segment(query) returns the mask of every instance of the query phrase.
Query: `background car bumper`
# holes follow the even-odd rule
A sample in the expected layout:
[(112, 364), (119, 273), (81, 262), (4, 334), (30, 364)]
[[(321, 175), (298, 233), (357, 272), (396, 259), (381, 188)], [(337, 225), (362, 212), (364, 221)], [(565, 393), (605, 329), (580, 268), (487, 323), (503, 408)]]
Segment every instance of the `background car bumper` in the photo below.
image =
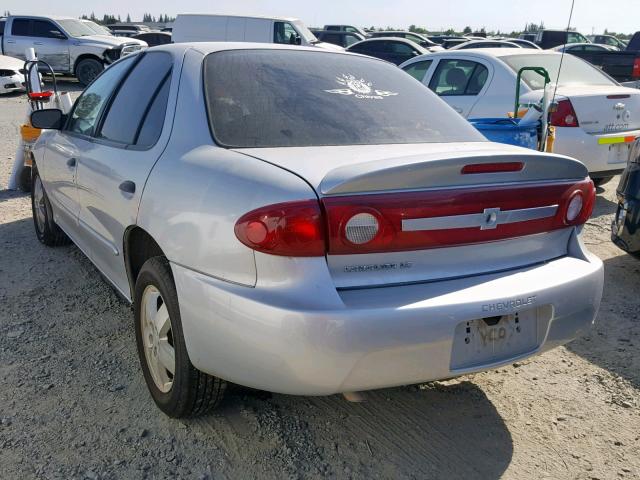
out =
[(597, 178), (619, 174), (624, 170), (632, 144), (600, 144), (599, 140), (608, 138), (634, 136), (640, 137), (640, 130), (607, 134), (588, 134), (582, 128), (556, 127), (556, 139), (553, 152), (573, 157), (586, 165), (592, 178)]
[(0, 77), (0, 93), (8, 93), (18, 91), (25, 91), (25, 87), (23, 86), (24, 80), (24, 75), (13, 75), (15, 76)]
[[(305, 309), (300, 299), (289, 301), (280, 297), (271, 299), (263, 289), (238, 286), (209, 277), (172, 263), (180, 305), (184, 333), (191, 362), (201, 370), (241, 385), (288, 394), (321, 395), (418, 383), (496, 367), (549, 349), (567, 342), (592, 325), (600, 303), (603, 280), (603, 268), (600, 260), (588, 254), (581, 258), (565, 257), (541, 265), (506, 272), (431, 283), (382, 288), (336, 291), (343, 306), (325, 310), (314, 307)], [(520, 298), (534, 298), (533, 303), (521, 308), (537, 308), (539, 312), (539, 340), (535, 348), (522, 354), (466, 368), (451, 368), (454, 332), (459, 323), (497, 314), (486, 312), (489, 305)], [(501, 313), (507, 314), (517, 311), (519, 307), (509, 307)]]

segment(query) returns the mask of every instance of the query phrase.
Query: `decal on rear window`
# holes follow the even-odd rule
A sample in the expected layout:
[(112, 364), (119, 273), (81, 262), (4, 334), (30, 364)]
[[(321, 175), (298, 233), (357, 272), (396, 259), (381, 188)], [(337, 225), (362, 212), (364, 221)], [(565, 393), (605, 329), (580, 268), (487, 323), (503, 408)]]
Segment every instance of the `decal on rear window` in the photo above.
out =
[(367, 99), (374, 99), (379, 100), (386, 97), (399, 95), (395, 92), (374, 89), (372, 86), (372, 82), (369, 82), (362, 78), (358, 79), (354, 75), (348, 74), (343, 74), (340, 76), (336, 77), (336, 82), (347, 87), (343, 89), (335, 89), (325, 90), (325, 92), (349, 96), (352, 95), (356, 98)]

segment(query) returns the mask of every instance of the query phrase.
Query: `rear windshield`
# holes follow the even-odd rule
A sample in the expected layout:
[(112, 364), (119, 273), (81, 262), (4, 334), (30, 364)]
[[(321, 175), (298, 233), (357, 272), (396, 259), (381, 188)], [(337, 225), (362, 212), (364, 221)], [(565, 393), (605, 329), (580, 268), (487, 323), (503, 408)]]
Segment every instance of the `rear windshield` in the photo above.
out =
[(212, 131), (217, 142), (226, 147), (283, 147), (447, 142), (486, 141), (471, 125), (423, 85), (393, 65), (378, 60), (338, 53), (264, 49), (227, 51), (210, 54), (205, 58), (204, 79), (207, 104)]
[[(615, 83), (610, 78), (595, 67), (588, 63), (580, 59), (569, 54), (565, 54), (562, 63), (561, 73), (558, 82), (559, 86), (580, 85), (614, 85)], [(544, 67), (548, 72), (553, 83), (558, 77), (558, 70), (562, 56), (559, 52), (558, 54), (539, 54), (517, 55), (499, 57), (517, 73), (522, 67), (529, 66)], [(524, 73), (522, 77), (524, 81), (531, 89), (535, 90), (544, 89), (544, 78), (534, 72), (529, 71)]]

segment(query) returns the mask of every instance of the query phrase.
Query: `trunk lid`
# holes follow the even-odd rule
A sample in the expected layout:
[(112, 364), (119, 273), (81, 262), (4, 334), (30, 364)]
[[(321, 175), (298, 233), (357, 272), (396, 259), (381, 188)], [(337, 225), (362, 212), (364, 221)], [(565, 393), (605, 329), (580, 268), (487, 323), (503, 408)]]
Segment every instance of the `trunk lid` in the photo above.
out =
[[(587, 171), (583, 164), (570, 158), (504, 145), (483, 142), (479, 143), (261, 149), (243, 149), (239, 151), (281, 167), (303, 178), (312, 186), (322, 203), (328, 218), (329, 245), (327, 261), (336, 288), (359, 288), (439, 280), (511, 269), (542, 262), (566, 255), (572, 228), (550, 228), (551, 222), (559, 212), (568, 187), (587, 178)], [(381, 227), (394, 232), (394, 239), (381, 247), (366, 250), (334, 240), (346, 232), (345, 219), (358, 209), (376, 215), (380, 212), (392, 219)], [(465, 166), (487, 164), (522, 165), (518, 170), (490, 173), (462, 173)]]
[(560, 87), (557, 95), (568, 98), (571, 102), (576, 114), (580, 128), (589, 133), (600, 134), (631, 131), (640, 129), (640, 91), (620, 86), (588, 86), (574, 86)]

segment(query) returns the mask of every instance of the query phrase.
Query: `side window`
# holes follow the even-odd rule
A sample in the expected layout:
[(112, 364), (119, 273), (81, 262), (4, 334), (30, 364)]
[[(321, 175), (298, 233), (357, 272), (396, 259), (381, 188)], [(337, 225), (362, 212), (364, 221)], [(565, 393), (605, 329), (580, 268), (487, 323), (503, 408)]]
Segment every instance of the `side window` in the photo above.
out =
[(5, 23), (6, 25), (6, 20), (2, 19), (0, 19), (0, 36), (2, 36), (4, 35)]
[(431, 60), (427, 60), (423, 61), (415, 62), (411, 64), (404, 68), (404, 71), (411, 75), (419, 81), (423, 80), (427, 71), (431, 65), (433, 61)]
[(488, 70), (482, 65), (475, 62), (464, 60), (452, 60), (441, 60), (438, 65), (435, 73), (430, 81), (429, 88), (437, 94), (441, 96), (462, 95), (477, 95), (485, 84), (488, 77)]
[(13, 19), (11, 34), (15, 36), (29, 36), (29, 20), (25, 19)]
[(335, 31), (340, 31), (340, 27), (338, 26), (331, 26), (331, 25), (326, 27), (326, 30)]
[(364, 43), (357, 45), (349, 51), (366, 54), (379, 49), (375, 47), (381, 43), (382, 42), (367, 42), (369, 43)]
[(298, 44), (298, 40), (297, 40), (299, 36), (297, 32), (290, 23), (284, 22), (274, 22), (274, 43), (281, 44), (289, 44), (294, 45)]
[[(173, 59), (168, 53), (160, 52), (151, 52), (144, 55), (131, 71), (117, 92), (107, 112), (98, 137), (125, 145), (135, 145), (141, 129), (156, 97), (160, 96), (164, 83), (168, 79), (173, 63)], [(145, 134), (146, 138), (150, 138), (150, 134)]]
[(349, 26), (345, 28), (346, 33), (347, 32), (354, 33), (358, 33), (357, 29)]
[(48, 21), (40, 20), (34, 20), (33, 27), (33, 36), (37, 37), (54, 38), (61, 38), (65, 35), (52, 23)]
[(133, 63), (135, 56), (131, 56), (124, 59), (107, 68), (83, 93), (75, 103), (73, 110), (66, 129), (68, 131), (84, 135), (92, 135), (102, 110), (107, 101), (113, 92)]

